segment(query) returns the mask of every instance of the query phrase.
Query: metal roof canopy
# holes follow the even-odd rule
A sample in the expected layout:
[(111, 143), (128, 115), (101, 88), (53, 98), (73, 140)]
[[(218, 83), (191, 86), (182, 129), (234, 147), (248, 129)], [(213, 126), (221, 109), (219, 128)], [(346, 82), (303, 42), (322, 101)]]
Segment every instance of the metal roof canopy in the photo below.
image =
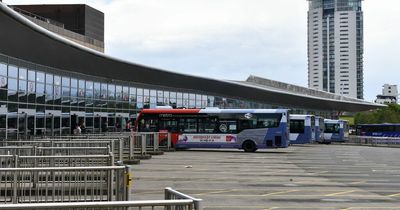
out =
[(21, 15), (9, 8), (4, 3), (0, 3), (0, 49), (0, 53), (42, 65), (82, 74), (119, 80), (153, 85), (170, 88), (190, 90), (194, 92), (200, 92), (209, 94), (246, 100), (292, 108), (299, 108), (312, 110), (345, 111), (353, 112), (369, 110), (383, 107), (382, 105), (366, 102), (360, 102), (344, 101), (303, 95), (277, 90), (272, 88), (262, 87), (234, 82), (182, 74), (170, 71), (162, 70), (133, 63), (108, 56), (75, 43), (42, 28), (31, 22)]

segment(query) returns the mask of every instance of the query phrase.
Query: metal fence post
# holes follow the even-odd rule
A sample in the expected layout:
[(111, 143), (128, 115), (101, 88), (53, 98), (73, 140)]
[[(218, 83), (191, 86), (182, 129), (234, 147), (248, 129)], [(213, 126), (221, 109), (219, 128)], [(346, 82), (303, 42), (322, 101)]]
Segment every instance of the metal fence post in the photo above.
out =
[(154, 134), (153, 132), (153, 138), (154, 136), (153, 141), (154, 139), (153, 147), (153, 151), (155, 151), (155, 152), (159, 150), (159, 133), (155, 132)]
[(119, 138), (119, 160), (122, 161), (123, 159), (123, 151), (124, 145), (123, 142), (124, 144), (124, 139), (123, 138)]
[(172, 145), (172, 138), (171, 140), (172, 136), (170, 132), (168, 132), (167, 147), (168, 150), (170, 150)]
[(134, 138), (135, 138), (133, 134), (132, 133), (129, 137), (129, 159), (134, 159)]
[[(169, 191), (169, 188), (165, 188), (164, 191), (164, 199), (167, 200), (171, 200), (171, 195)], [(171, 210), (171, 206), (167, 206), (166, 205), (165, 210)]]
[(147, 145), (146, 144), (146, 134), (141, 134), (141, 154), (144, 155), (146, 154)]
[[(17, 204), (18, 202), (17, 198), (18, 198), (17, 194), (18, 186), (17, 188), (18, 178), (18, 173), (16, 170), (13, 175), (13, 199), (12, 199), (14, 204)], [(18, 155), (15, 155), (14, 158), (15, 158), (15, 162), (14, 165), (16, 169), (18, 166), (19, 158), (18, 160)], [(6, 178), (7, 180), (7, 177)]]

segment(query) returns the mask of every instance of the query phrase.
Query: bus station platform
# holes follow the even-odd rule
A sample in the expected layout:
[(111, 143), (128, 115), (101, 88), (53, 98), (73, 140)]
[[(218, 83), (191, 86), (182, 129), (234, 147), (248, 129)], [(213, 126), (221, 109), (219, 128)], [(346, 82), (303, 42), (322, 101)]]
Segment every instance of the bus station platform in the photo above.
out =
[(369, 147), (342, 145), (304, 145), (302, 146), (292, 146), (286, 149), (268, 150), (261, 150), (254, 153), (247, 153), (237, 150), (190, 150), (171, 153), (166, 153), (162, 156), (155, 156), (151, 159), (143, 161), (141, 165), (133, 165), (134, 177), (131, 199), (141, 200), (162, 198), (163, 194), (158, 190), (166, 186), (171, 186), (176, 189), (198, 197), (202, 197), (204, 209), (308, 209), (344, 209), (348, 210), (365, 209), (400, 209), (400, 160), (400, 150), (396, 148)]

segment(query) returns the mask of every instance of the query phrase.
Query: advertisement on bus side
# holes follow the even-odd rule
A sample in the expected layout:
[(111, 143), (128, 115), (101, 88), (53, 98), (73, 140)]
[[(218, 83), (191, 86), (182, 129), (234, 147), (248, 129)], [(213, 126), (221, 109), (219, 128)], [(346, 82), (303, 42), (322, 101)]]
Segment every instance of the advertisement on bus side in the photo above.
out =
[(178, 140), (179, 143), (203, 143), (201, 142), (208, 143), (236, 143), (237, 141), (237, 137), (236, 135), (228, 134), (181, 134), (183, 135), (179, 135)]

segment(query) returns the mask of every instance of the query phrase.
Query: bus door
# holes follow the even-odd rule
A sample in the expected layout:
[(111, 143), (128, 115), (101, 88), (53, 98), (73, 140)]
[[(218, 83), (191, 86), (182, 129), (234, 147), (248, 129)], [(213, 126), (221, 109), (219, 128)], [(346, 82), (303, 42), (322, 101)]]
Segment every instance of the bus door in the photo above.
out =
[(178, 138), (181, 133), (178, 128), (178, 121), (175, 119), (160, 119), (159, 124), (159, 145), (162, 146), (167, 146), (168, 142), (168, 133), (171, 133), (171, 146), (175, 145), (178, 140)]

